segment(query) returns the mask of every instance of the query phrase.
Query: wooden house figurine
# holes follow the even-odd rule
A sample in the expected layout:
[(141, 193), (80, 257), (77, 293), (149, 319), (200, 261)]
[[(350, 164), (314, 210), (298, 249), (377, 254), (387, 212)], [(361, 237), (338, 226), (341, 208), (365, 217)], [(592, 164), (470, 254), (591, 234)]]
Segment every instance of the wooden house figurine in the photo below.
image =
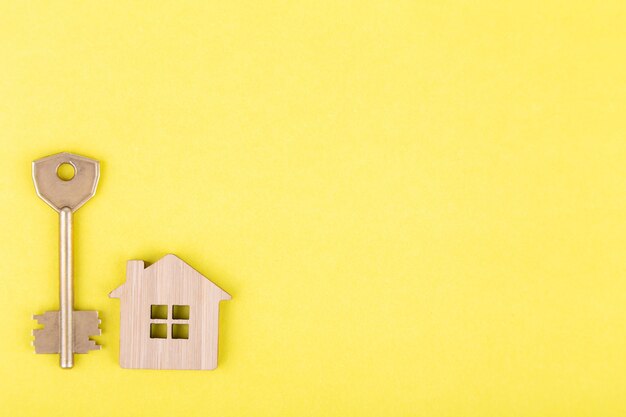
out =
[(119, 298), (121, 303), (120, 348), (120, 364), (123, 368), (211, 370), (216, 368), (218, 352), (218, 329), (219, 303), (223, 300), (230, 300), (231, 296), (175, 255), (168, 254), (147, 268), (142, 260), (131, 260), (127, 262), (126, 282), (109, 294), (110, 298)]

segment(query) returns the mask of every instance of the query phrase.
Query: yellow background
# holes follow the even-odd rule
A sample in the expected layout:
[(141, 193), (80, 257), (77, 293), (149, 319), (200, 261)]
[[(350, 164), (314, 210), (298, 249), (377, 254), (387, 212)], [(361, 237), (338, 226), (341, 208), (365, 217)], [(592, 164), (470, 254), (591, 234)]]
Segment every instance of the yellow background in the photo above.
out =
[[(8, 416), (139, 416), (625, 416), (626, 410), (626, 6), (624, 1), (274, 1), (165, 2), (5, 1), (0, 2), (0, 222), (2, 339), (0, 343), (0, 414)], [(126, 259), (154, 261), (168, 252), (176, 253), (233, 295), (233, 301), (222, 303), (219, 368), (212, 372), (123, 370), (118, 366), (119, 302), (106, 295), (124, 281)], [(59, 370), (57, 355), (34, 355), (31, 345), (32, 314), (57, 308), (57, 221), (54, 212), (36, 197), (30, 175), (31, 160), (67, 149), (102, 161), (98, 194), (76, 214), (76, 307), (101, 311), (103, 350), (78, 357), (73, 371)]]

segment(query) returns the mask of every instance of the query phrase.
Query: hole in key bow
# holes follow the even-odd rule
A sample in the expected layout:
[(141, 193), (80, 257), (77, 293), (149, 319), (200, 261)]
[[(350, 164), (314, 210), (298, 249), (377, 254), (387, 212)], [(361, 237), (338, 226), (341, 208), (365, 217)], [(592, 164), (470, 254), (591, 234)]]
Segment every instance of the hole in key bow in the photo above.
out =
[(76, 172), (76, 168), (75, 167), (72, 163), (68, 162), (59, 165), (57, 169), (57, 175), (61, 180), (65, 181), (69, 181), (74, 178)]

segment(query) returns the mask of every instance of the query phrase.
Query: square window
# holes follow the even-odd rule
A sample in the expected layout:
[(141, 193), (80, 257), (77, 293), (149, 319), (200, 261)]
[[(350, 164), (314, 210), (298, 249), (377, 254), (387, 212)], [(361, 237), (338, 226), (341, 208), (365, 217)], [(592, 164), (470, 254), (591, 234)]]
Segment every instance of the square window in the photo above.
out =
[(175, 339), (188, 339), (189, 337), (189, 325), (187, 324), (173, 324), (172, 327), (172, 338)]
[(155, 323), (151, 323), (150, 326), (150, 338), (156, 338), (163, 339), (167, 338), (167, 325), (165, 324)]
[(166, 305), (151, 305), (151, 313), (150, 315), (151, 319), (167, 319), (168, 317), (168, 306)]
[(173, 305), (172, 312), (172, 318), (175, 319), (184, 320), (188, 320), (190, 315), (190, 309), (189, 305)]

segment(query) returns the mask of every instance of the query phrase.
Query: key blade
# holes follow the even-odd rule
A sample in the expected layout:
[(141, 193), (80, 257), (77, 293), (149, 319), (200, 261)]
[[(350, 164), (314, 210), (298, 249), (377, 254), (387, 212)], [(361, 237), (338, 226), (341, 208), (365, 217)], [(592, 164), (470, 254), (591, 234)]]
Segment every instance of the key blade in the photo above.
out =
[(74, 341), (73, 345), (74, 353), (80, 354), (87, 353), (91, 350), (99, 350), (102, 348), (95, 341), (90, 339), (91, 336), (97, 336), (101, 335), (101, 330), (99, 327), (101, 320), (99, 319), (97, 311), (77, 311), (73, 311)]
[(41, 329), (35, 329), (32, 333), (35, 338), (33, 342), (35, 349), (35, 353), (40, 354), (45, 354), (60, 353), (59, 333), (59, 311), (49, 311), (43, 314), (32, 316), (37, 322), (45, 327)]
[[(100, 167), (99, 161), (67, 152), (56, 154), (33, 161), (32, 168), (32, 175), (37, 195), (49, 205), (58, 212), (66, 206), (74, 212), (79, 208), (95, 194), (99, 178)], [(75, 173), (73, 178), (69, 180), (63, 180), (57, 174), (58, 166), (67, 163), (73, 166)]]
[[(101, 331), (99, 327), (100, 322), (97, 311), (81, 311), (75, 310), (73, 313), (74, 341), (73, 346), (73, 352), (77, 354), (85, 354), (92, 350), (98, 350), (102, 347), (89, 337), (101, 335)], [(35, 338), (33, 343), (36, 354), (55, 354), (60, 353), (59, 323), (60, 311), (49, 311), (32, 317), (45, 327), (44, 328), (32, 330)]]

